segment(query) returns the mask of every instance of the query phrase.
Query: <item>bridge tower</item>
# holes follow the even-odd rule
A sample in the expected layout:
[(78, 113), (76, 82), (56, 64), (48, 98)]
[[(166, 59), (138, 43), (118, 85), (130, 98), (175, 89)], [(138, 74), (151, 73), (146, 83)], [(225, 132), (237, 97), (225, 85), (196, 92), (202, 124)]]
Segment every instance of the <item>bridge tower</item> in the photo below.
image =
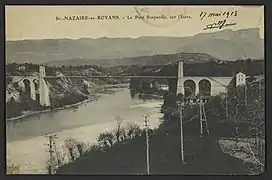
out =
[(177, 87), (177, 94), (182, 93), (180, 94), (184, 95), (184, 86), (183, 88), (184, 84), (183, 86), (184, 78), (183, 63), (182, 59), (181, 61), (180, 59), (178, 62), (178, 72)]
[(47, 85), (45, 80), (44, 79), (45, 75), (46, 76), (45, 70), (45, 66), (39, 66), (39, 78), (40, 94), (40, 105), (43, 106), (47, 107), (50, 106), (49, 91), (48, 85)]

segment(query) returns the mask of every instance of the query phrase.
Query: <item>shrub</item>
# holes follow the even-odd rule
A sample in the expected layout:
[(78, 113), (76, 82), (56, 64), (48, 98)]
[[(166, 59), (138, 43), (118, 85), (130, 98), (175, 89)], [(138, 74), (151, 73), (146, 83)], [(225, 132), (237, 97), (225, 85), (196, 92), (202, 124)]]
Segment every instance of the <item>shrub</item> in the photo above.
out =
[(97, 140), (100, 145), (101, 146), (107, 148), (111, 147), (114, 143), (115, 141), (115, 137), (113, 133), (111, 132), (103, 132), (105, 133), (101, 133), (98, 137)]
[(131, 139), (132, 139), (141, 135), (142, 134), (142, 130), (139, 125), (133, 123), (129, 123), (127, 127), (127, 132), (128, 130), (127, 136)]

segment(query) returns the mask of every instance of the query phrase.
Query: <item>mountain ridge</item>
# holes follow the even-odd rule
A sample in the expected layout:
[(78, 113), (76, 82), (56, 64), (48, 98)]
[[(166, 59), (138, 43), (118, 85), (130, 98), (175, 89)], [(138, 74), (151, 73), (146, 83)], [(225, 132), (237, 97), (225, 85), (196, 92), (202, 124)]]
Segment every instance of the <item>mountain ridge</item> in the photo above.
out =
[(90, 38), (68, 39), (70, 38), (56, 39), (30, 40), (12, 41), (6, 41), (6, 63), (29, 63), (29, 62), (37, 64), (44, 63), (48, 63), (56, 61), (66, 61), (70, 59), (119, 59), (130, 58), (140, 56), (150, 56), (160, 54), (194, 53), (205, 53), (222, 60), (233, 60), (249, 58), (256, 59), (264, 57), (264, 41), (259, 37), (259, 28), (251, 28), (249, 29), (243, 29), (235, 31), (226, 29), (226, 30), (210, 33), (202, 33), (186, 37), (158, 37), (146, 36), (134, 38), (128, 38), (124, 37), (112, 38), (104, 37), (93, 39), (95, 38)]

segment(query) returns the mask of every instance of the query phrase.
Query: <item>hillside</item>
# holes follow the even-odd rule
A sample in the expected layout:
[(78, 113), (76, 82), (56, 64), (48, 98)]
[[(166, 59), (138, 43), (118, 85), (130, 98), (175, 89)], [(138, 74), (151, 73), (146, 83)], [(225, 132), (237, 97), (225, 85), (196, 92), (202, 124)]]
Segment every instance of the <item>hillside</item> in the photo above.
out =
[(46, 64), (51, 66), (70, 65), (74, 66), (83, 65), (100, 65), (104, 67), (111, 67), (121, 65), (125, 66), (138, 65), (144, 66), (149, 65), (164, 65), (176, 63), (179, 59), (181, 59), (188, 63), (190, 62), (199, 63), (203, 63), (209, 61), (218, 61), (218, 59), (207, 54), (203, 53), (178, 53), (176, 54), (169, 54), (165, 55), (161, 54), (149, 56), (143, 56), (127, 58), (115, 59), (104, 59), (96, 60), (78, 59), (74, 59), (63, 61), (58, 61), (46, 63)]
[[(170, 119), (164, 118), (158, 128), (153, 130), (149, 129), (150, 165), (150, 173), (154, 175), (165, 175), (169, 174), (190, 175), (196, 174), (207, 175), (222, 174), (226, 175), (233, 174), (239, 175), (244, 174), (248, 174), (247, 168), (252, 165), (223, 153), (218, 143), (218, 139), (222, 136), (222, 130), (218, 131), (220, 126), (215, 117), (209, 116), (209, 126), (211, 135), (203, 138), (199, 138), (199, 124), (197, 112), (198, 108), (193, 108), (184, 110), (184, 150), (186, 164), (180, 163), (180, 136), (178, 112)], [(140, 130), (140, 133), (135, 133), (135, 137), (125, 136), (123, 141), (114, 144), (109, 147), (99, 146), (92, 145), (90, 149), (85, 152), (82, 156), (68, 163), (63, 165), (57, 170), (57, 174), (109, 174), (142, 175), (146, 174), (146, 157), (145, 132)], [(104, 136), (105, 141), (115, 136)], [(226, 131), (226, 125), (225, 124), (223, 131)]]
[[(182, 111), (184, 152), (184, 158), (186, 163), (181, 163), (180, 134), (180, 110), (177, 106), (177, 97), (171, 93), (164, 95), (164, 102), (161, 109), (164, 115), (158, 128), (148, 130), (149, 154), (149, 164), (150, 174), (155, 175), (179, 174), (186, 175), (258, 175), (264, 172), (265, 148), (259, 148), (259, 145), (255, 143), (256, 138), (265, 139), (264, 123), (265, 119), (263, 114), (264, 108), (259, 109), (260, 105), (264, 103), (264, 93), (260, 98), (258, 95), (259, 83), (255, 82), (255, 86), (251, 86), (247, 89), (249, 94), (254, 93), (246, 99), (249, 102), (247, 107), (249, 114), (237, 110), (237, 105), (244, 98), (241, 94), (235, 99), (239, 88), (234, 95), (229, 94), (228, 114), (236, 114), (242, 119), (247, 120), (243, 123), (237, 123), (236, 118), (234, 124), (234, 118), (226, 118), (225, 109), (225, 98), (220, 95), (212, 97), (204, 105), (208, 123), (209, 134), (204, 127), (203, 136), (200, 136), (199, 105), (185, 104)], [(79, 146), (81, 142), (75, 140), (73, 146), (69, 145), (70, 151), (70, 163), (61, 163), (57, 168), (57, 174), (113, 174), (142, 175), (147, 174), (146, 157), (146, 135), (144, 129), (142, 131), (140, 126), (123, 126), (119, 133), (115, 130), (108, 130), (100, 134), (97, 139), (97, 143), (91, 144), (86, 144), (86, 150), (82, 152), (83, 145)], [(251, 121), (252, 116), (251, 113), (260, 117), (255, 121)], [(258, 135), (252, 132), (253, 126), (259, 133)], [(265, 88), (262, 82), (260, 87)], [(257, 99), (262, 100), (261, 104)], [(122, 138), (119, 138), (121, 133)]]
[[(87, 38), (83, 38), (75, 40), (69, 39), (55, 39), (33, 40), (11, 41), (6, 41), (6, 62), (10, 63), (14, 62), (19, 63), (31, 62), (36, 64), (41, 63), (57, 62), (58, 64), (75, 63), (80, 59), (82, 64), (86, 63), (89, 64), (104, 64), (117, 65), (121, 63), (125, 63), (130, 64), (124, 58), (143, 56), (150, 56), (160, 54), (195, 53), (206, 53), (221, 60), (232, 60), (249, 58), (258, 59), (264, 57), (264, 41), (259, 36), (259, 29), (255, 28), (235, 31), (229, 30), (225, 30), (213, 33), (203, 33), (188, 37), (150, 37), (128, 38), (101, 38), (95, 39)], [(131, 61), (138, 60), (136, 59), (131, 59)], [(110, 61), (107, 59), (113, 59)]]
[[(183, 65), (184, 76), (210, 76), (217, 77), (232, 76), (239, 72), (243, 72), (248, 75), (252, 76), (263, 75), (264, 73), (264, 60), (253, 60), (249, 59), (245, 60), (229, 61), (221, 61), (215, 60), (209, 61), (199, 61), (195, 60), (196, 55), (194, 60), (185, 61)], [(149, 65), (143, 66), (139, 65), (129, 66), (118, 66), (124, 71), (119, 75), (147, 75), (145, 76), (151, 75), (166, 76), (164, 75), (175, 76), (177, 73), (177, 60), (175, 59), (172, 64), (154, 65)], [(197, 62), (202, 62), (198, 64)]]
[[(116, 84), (120, 84), (125, 81), (111, 78), (103, 79), (92, 79), (88, 78), (80, 79), (64, 78), (66, 79), (47, 79), (46, 82), (49, 88), (50, 92), (49, 96), (51, 104), (50, 108), (59, 108), (68, 105), (72, 105), (83, 101), (88, 99), (91, 100), (97, 98), (96, 93), (101, 92), (107, 93), (111, 91), (107, 88), (103, 88), (103, 85)], [(32, 100), (27, 93), (23, 93), (21, 88), (8, 76), (6, 83), (6, 105), (7, 113), (6, 111), (7, 118), (17, 117), (27, 113), (25, 112), (45, 110), (45, 108), (41, 107), (38, 101)], [(46, 67), (47, 75), (52, 76), (74, 75), (78, 76), (105, 75), (109, 73), (113, 73), (117, 70), (113, 69), (104, 69), (94, 66), (86, 66), (84, 67), (62, 67), (58, 68)], [(26, 69), (24, 70), (18, 70), (18, 68), (23, 66), (20, 64), (10, 64), (6, 66), (7, 73), (5, 74), (10, 75), (20, 76), (27, 75), (37, 75), (38, 65), (34, 64), (29, 64), (25, 65)], [(89, 86), (85, 86), (86, 82)]]

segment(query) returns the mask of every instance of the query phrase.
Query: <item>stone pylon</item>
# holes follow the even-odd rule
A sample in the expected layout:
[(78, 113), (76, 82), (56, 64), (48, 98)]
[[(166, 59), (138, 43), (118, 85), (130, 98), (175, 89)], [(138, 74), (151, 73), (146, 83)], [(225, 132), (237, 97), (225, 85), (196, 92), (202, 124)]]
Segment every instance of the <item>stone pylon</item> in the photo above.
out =
[(184, 89), (183, 85), (184, 77), (183, 65), (183, 61), (178, 61), (178, 72), (177, 87), (177, 94), (182, 93), (180, 94), (184, 95)]
[(50, 106), (49, 91), (48, 85), (47, 85), (45, 80), (44, 79), (45, 75), (46, 77), (45, 68), (44, 66), (43, 66), (39, 66), (39, 83), (40, 89), (39, 87), (40, 91), (40, 105), (43, 106), (47, 107)]

